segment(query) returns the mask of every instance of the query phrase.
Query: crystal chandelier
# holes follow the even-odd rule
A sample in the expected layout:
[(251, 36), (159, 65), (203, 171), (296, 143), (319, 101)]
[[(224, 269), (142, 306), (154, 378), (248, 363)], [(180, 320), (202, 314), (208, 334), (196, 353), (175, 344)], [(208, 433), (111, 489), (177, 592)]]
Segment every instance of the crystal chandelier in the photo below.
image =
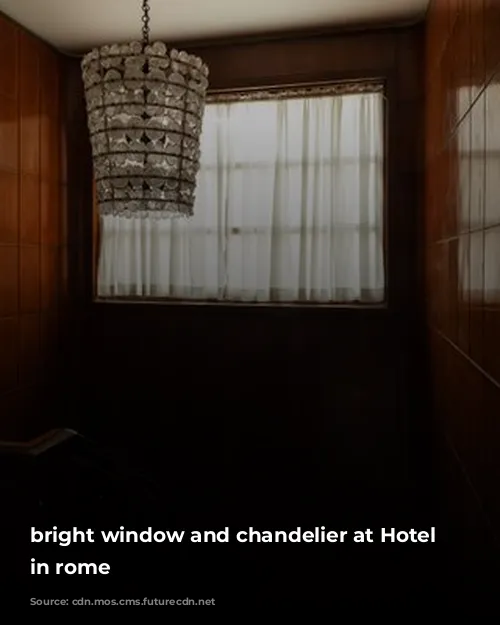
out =
[(175, 50), (168, 50), (163, 42), (149, 42), (149, 1), (143, 0), (143, 42), (108, 45), (92, 51), (83, 58), (82, 67), (85, 96), (99, 211), (101, 215), (165, 217), (192, 216), (193, 211), (200, 154), (200, 139), (208, 78), (208, 67), (197, 57)]

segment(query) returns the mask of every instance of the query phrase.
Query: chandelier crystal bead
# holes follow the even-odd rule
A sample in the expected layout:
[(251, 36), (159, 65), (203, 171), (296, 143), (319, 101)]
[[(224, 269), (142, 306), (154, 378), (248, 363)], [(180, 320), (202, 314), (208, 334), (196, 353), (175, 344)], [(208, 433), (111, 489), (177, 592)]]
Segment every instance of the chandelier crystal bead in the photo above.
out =
[(143, 42), (108, 45), (92, 51), (81, 61), (98, 204), (100, 215), (164, 217), (193, 216), (197, 176), (200, 160), (200, 140), (208, 80), (208, 68), (200, 58), (175, 49), (169, 50), (162, 41), (149, 44), (147, 23)]

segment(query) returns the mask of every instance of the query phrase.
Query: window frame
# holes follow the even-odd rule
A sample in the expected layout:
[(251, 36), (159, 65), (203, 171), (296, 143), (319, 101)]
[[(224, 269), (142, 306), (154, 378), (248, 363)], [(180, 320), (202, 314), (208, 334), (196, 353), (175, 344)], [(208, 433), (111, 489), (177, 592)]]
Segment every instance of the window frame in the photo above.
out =
[(194, 299), (147, 296), (125, 296), (103, 297), (98, 295), (98, 270), (100, 247), (100, 225), (95, 180), (92, 176), (92, 219), (93, 227), (92, 240), (93, 244), (92, 255), (93, 264), (92, 279), (92, 288), (93, 302), (99, 304), (149, 304), (183, 306), (218, 306), (251, 308), (255, 307), (298, 308), (332, 308), (336, 309), (385, 310), (389, 308), (390, 293), (389, 288), (389, 267), (388, 262), (389, 248), (388, 199), (389, 187), (388, 177), (389, 173), (389, 101), (387, 79), (374, 77), (365, 79), (356, 78), (352, 79), (306, 82), (279, 85), (218, 89), (208, 89), (206, 103), (214, 103), (248, 101), (257, 101), (265, 99), (282, 99), (313, 97), (325, 95), (340, 96), (355, 93), (381, 93), (383, 98), (383, 152), (382, 156), (383, 182), (382, 222), (384, 277), (384, 298), (382, 302), (374, 303), (353, 302), (349, 303), (336, 302), (294, 301), (286, 302), (272, 301), (262, 302), (210, 299)]

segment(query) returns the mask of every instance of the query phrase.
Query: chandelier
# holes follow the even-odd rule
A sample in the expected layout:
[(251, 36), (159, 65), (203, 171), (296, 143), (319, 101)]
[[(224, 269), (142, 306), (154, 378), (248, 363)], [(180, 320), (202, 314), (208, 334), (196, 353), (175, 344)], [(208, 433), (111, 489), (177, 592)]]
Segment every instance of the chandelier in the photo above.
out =
[(200, 58), (174, 49), (168, 50), (163, 42), (149, 42), (149, 1), (143, 0), (143, 42), (107, 45), (93, 50), (82, 59), (82, 71), (99, 211), (101, 215), (165, 217), (192, 216), (195, 198), (196, 184), (200, 155), (200, 139), (208, 79), (208, 68)]

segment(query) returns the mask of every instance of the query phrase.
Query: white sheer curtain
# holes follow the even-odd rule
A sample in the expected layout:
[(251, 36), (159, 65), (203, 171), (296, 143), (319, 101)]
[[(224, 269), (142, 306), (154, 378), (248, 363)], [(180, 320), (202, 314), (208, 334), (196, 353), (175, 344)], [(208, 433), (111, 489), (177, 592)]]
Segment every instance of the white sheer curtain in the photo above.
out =
[(107, 217), (101, 219), (101, 244), (97, 292), (101, 297), (132, 296), (259, 302), (379, 302), (384, 300), (383, 207), (383, 96), (379, 92), (318, 97), (207, 104), (201, 147), (202, 151), (194, 218), (184, 221)]

